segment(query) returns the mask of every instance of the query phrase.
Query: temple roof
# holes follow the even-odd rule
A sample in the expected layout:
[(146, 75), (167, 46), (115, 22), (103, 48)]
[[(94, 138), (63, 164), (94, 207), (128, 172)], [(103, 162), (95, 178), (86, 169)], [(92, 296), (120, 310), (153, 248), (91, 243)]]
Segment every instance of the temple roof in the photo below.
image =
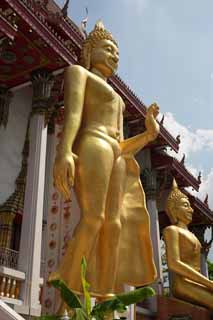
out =
[(157, 171), (162, 172), (165, 177), (165, 173), (166, 174), (168, 175), (167, 180), (165, 183), (170, 185), (173, 178), (174, 176), (180, 188), (191, 187), (198, 192), (201, 181), (200, 176), (196, 178), (191, 173), (185, 166), (184, 162), (179, 161), (175, 158), (171, 156), (167, 153), (163, 151), (152, 150), (151, 157), (152, 165)]
[[(50, 71), (58, 71), (68, 65), (77, 63), (83, 41), (83, 37), (78, 27), (67, 17), (63, 16), (58, 6), (52, 1), (42, 1), (24, 0), (1, 0), (0, 25), (0, 65), (0, 85), (5, 85), (10, 88), (30, 82), (31, 72), (37, 69), (44, 68)], [(122, 81), (117, 74), (109, 80), (111, 84), (124, 100), (127, 107), (126, 115), (132, 119), (144, 118), (146, 113), (146, 107), (143, 103), (127, 85)], [(160, 134), (156, 144), (163, 145), (168, 145), (177, 152), (179, 147), (178, 142), (161, 124)]]
[[(53, 94), (59, 99), (58, 104), (62, 103), (63, 97), (63, 86), (62, 73), (64, 68), (68, 65), (77, 63), (84, 38), (78, 27), (72, 20), (63, 15), (62, 11), (53, 0), (45, 0), (41, 1), (31, 0), (1, 0), (0, 15), (0, 86), (2, 85), (11, 88), (30, 83), (32, 71), (43, 68), (55, 74), (56, 80), (53, 90)], [(130, 125), (130, 132), (133, 134), (141, 132), (144, 126), (144, 121), (146, 113), (146, 107), (143, 102), (139, 99), (127, 84), (116, 74), (110, 79), (110, 83), (115, 90), (121, 95), (126, 105), (126, 110), (125, 117)], [(156, 157), (152, 157), (154, 167), (159, 171), (165, 174), (166, 170), (170, 170), (177, 180), (181, 187), (192, 186), (195, 190), (199, 190), (199, 180), (192, 176), (183, 164), (179, 163), (176, 159), (166, 155), (158, 154)], [(153, 147), (168, 146), (177, 152), (179, 147), (179, 140), (174, 138), (165, 128), (162, 121), (160, 124), (160, 134), (157, 140), (153, 143)], [(201, 204), (199, 204), (200, 211), (205, 211)]]

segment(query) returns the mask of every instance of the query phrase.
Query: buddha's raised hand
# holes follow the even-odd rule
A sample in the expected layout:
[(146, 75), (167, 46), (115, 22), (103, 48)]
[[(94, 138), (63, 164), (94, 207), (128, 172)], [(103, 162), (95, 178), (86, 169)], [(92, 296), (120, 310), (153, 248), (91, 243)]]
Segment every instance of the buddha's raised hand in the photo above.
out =
[(155, 102), (148, 107), (145, 121), (145, 125), (147, 130), (150, 135), (150, 140), (152, 140), (156, 139), (160, 131), (160, 128), (158, 123), (156, 120), (157, 117), (159, 113), (159, 108), (157, 104)]

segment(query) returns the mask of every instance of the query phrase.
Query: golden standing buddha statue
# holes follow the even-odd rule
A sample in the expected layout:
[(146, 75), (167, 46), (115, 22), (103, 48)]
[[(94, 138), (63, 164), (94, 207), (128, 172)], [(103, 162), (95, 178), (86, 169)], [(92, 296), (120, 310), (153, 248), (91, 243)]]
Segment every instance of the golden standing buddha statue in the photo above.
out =
[(166, 250), (168, 269), (173, 272), (172, 285), (172, 292), (174, 296), (183, 300), (200, 305), (201, 305), (213, 310), (213, 281), (211, 281), (200, 273), (200, 256), (201, 244), (194, 234), (188, 230), (188, 225), (192, 220), (193, 209), (191, 207), (188, 197), (179, 190), (176, 182), (174, 179), (172, 190), (168, 198), (166, 206), (166, 212), (170, 219), (172, 225), (165, 228), (163, 234), (166, 245)]
[(123, 141), (123, 128), (122, 117), (125, 106), (122, 99), (106, 81), (117, 69), (119, 58), (118, 46), (111, 34), (104, 27), (102, 22), (98, 22), (83, 44), (81, 56), (81, 65), (75, 65), (66, 67), (64, 91), (65, 119), (62, 137), (57, 149), (57, 153), (54, 167), (54, 184), (66, 199), (70, 199), (70, 189), (73, 185), (81, 211), (81, 219), (68, 246), (67, 251), (59, 266), (57, 272), (51, 274), (49, 280), (58, 278), (63, 279), (74, 292), (81, 292), (80, 269), (81, 260), (84, 255), (88, 263), (87, 272), (87, 278), (91, 285), (91, 295), (99, 297), (103, 297), (123, 291), (123, 284), (139, 286), (151, 283), (156, 279), (156, 271), (153, 259), (153, 253), (150, 235), (150, 223), (145, 201), (145, 196), (140, 181), (140, 171), (133, 155), (156, 138), (159, 132), (159, 126), (156, 120), (159, 110), (155, 103), (148, 108), (145, 124), (147, 130), (143, 133)]

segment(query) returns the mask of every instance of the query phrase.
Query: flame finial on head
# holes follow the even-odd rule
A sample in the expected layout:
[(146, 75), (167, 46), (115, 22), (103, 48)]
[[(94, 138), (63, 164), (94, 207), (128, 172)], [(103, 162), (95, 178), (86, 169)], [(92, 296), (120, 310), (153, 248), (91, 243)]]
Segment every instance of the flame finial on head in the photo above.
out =
[(99, 41), (104, 40), (108, 40), (112, 41), (118, 48), (118, 44), (117, 43), (110, 32), (106, 30), (102, 21), (100, 20), (99, 19), (96, 23), (94, 28), (89, 34), (83, 43), (82, 49), (81, 51), (80, 64), (84, 66), (87, 70), (89, 68), (87, 59), (88, 51), (95, 47)]
[(95, 28), (93, 29), (97, 30), (97, 29), (101, 30), (105, 30), (104, 24), (103, 24), (102, 20), (98, 20), (95, 25)]
[(94, 28), (89, 34), (85, 41), (87, 43), (89, 42), (92, 46), (96, 46), (95, 45), (98, 41), (103, 40), (105, 39), (110, 40), (118, 46), (117, 43), (110, 32), (106, 30), (102, 21), (103, 20), (98, 20), (96, 23)]
[(174, 224), (177, 222), (177, 218), (175, 217), (174, 210), (177, 206), (178, 201), (183, 198), (189, 199), (188, 198), (185, 194), (181, 192), (175, 179), (174, 177), (172, 185), (172, 190), (171, 190), (167, 199), (166, 204), (165, 210), (170, 219), (171, 223)]
[(172, 186), (172, 190), (177, 189), (178, 189), (178, 187), (175, 177), (173, 180)]

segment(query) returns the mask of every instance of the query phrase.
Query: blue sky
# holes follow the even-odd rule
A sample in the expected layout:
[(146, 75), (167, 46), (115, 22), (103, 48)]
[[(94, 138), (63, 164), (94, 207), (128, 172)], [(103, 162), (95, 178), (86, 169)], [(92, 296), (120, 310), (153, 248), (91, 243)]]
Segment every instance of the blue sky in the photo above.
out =
[[(180, 159), (183, 152), (186, 153), (186, 165), (196, 174), (201, 170), (203, 174), (203, 183), (201, 187), (200, 198), (204, 199), (207, 192), (209, 193), (209, 202), (213, 209), (213, 81), (213, 43), (212, 39), (213, 29), (212, 19), (213, 5), (212, 0), (181, 0), (177, 1), (169, 0), (70, 0), (69, 15), (78, 26), (85, 15), (85, 8), (88, 7), (89, 13), (89, 19), (87, 27), (88, 33), (98, 19), (102, 19), (107, 29), (111, 31), (119, 43), (120, 55), (120, 63), (118, 73), (123, 79), (147, 105), (154, 101), (158, 102), (162, 113), (166, 114), (165, 125), (174, 136), (181, 133), (182, 141), (180, 152)], [(62, 7), (64, 0), (55, 1)]]

